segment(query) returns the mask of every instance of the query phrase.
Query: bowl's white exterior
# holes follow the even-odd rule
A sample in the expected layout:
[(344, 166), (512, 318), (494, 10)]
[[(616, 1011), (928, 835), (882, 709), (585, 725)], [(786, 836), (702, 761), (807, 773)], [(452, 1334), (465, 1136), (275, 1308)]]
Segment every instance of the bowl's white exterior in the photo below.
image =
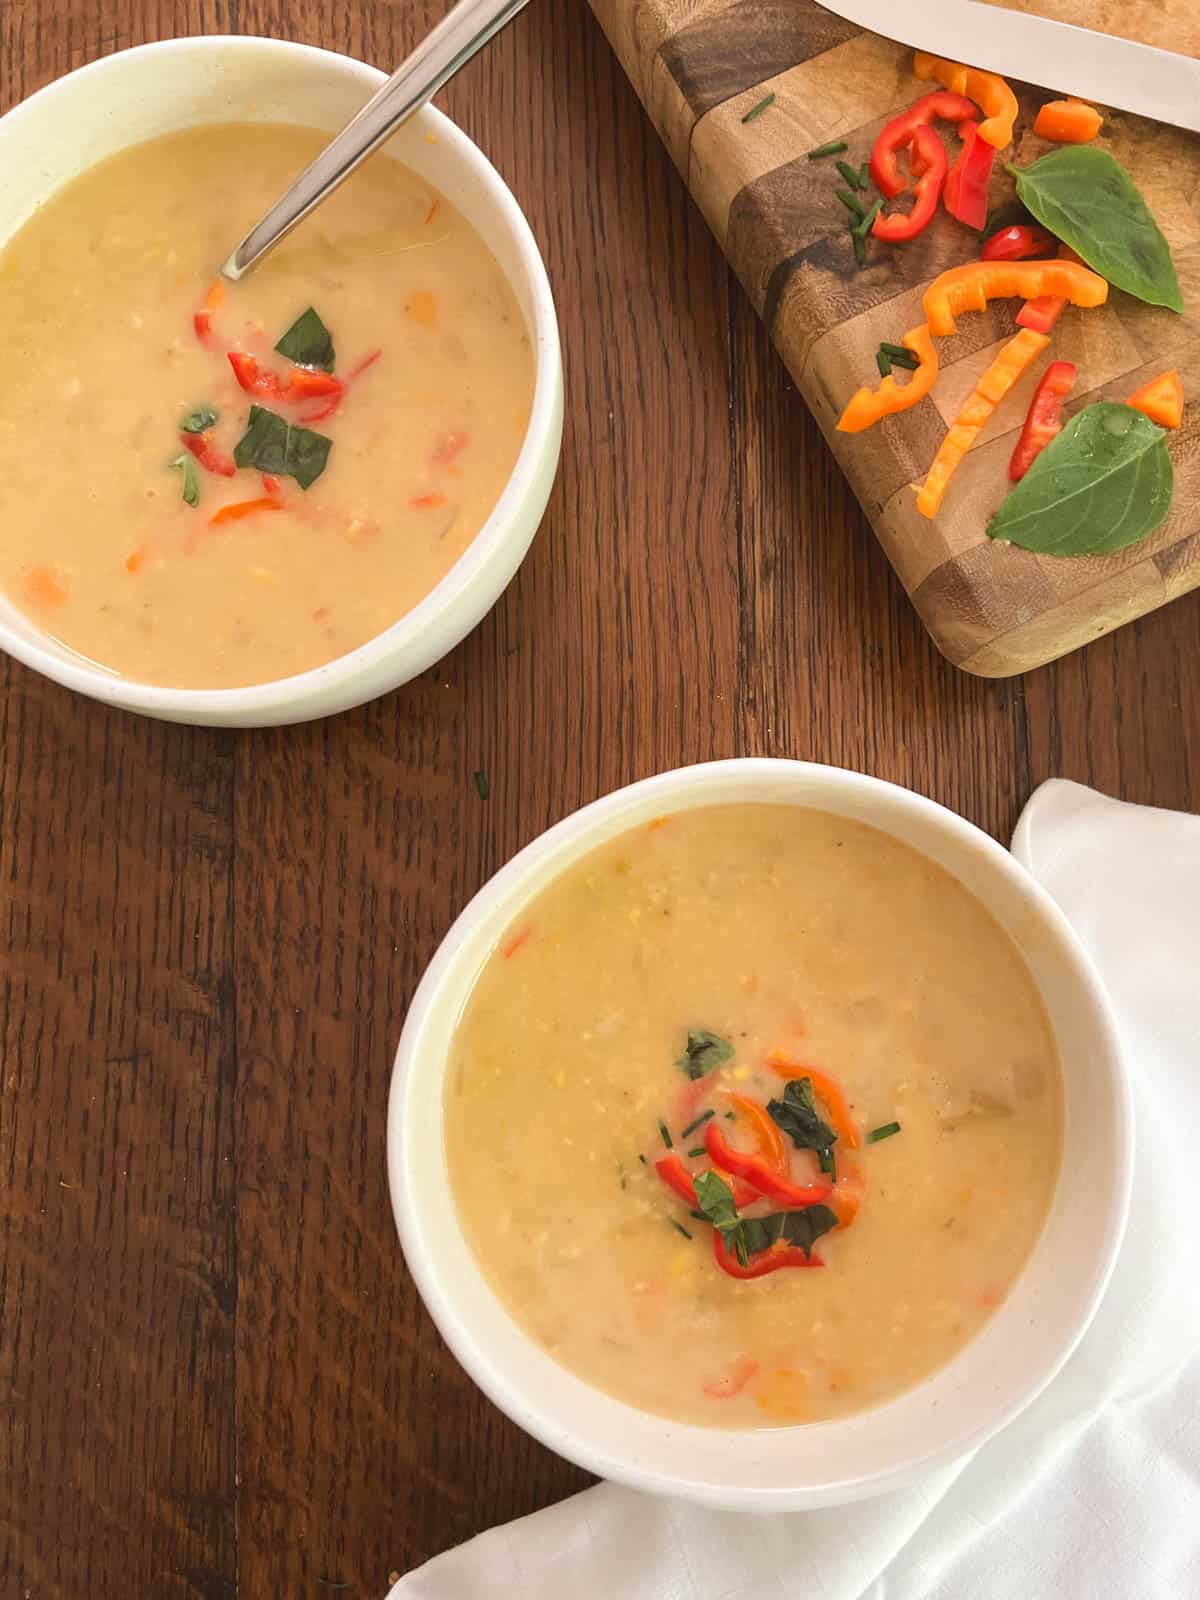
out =
[[(972, 1450), (1029, 1404), (1057, 1372), (1087, 1328), (1104, 1289), (1124, 1230), (1132, 1172), (1131, 1106), (1113, 1023), (1091, 962), (1056, 905), (1005, 849), (966, 821), (910, 791), (841, 769), (796, 762), (746, 759), (679, 769), (611, 794), (567, 818), (525, 848), (482, 889), (454, 923), (417, 990), (397, 1050), (388, 1115), (388, 1167), (393, 1206), (406, 1260), (430, 1312), (460, 1363), (498, 1406), (547, 1446), (600, 1475), (651, 1491), (748, 1512), (801, 1509), (841, 1503), (901, 1486), (927, 1469)], [(442, 1087), (448, 1047), (477, 972), (519, 909), (565, 868), (608, 838), (666, 812), (732, 802), (786, 803), (828, 810), (872, 825), (909, 844), (953, 873), (989, 910), (1017, 943), (1044, 996), (1061, 1051), (1065, 1084), (1064, 1151), (1057, 1193), (1046, 1227), (1008, 1301), (947, 1369), (888, 1404), (848, 1419), (788, 1429), (729, 1431), (683, 1425), (641, 1412), (594, 1389), (559, 1365), (520, 1330), (490, 1289), (457, 1223), (444, 1150)]]
[[(511, 478), (487, 523), (454, 567), (415, 609), (363, 647), (320, 668), (265, 684), (226, 690), (178, 690), (143, 684), (101, 669), (60, 646), (0, 595), (0, 648), (69, 688), (134, 711), (180, 722), (240, 726), (283, 724), (324, 716), (364, 702), (418, 675), (456, 645), (492, 606), (520, 564), (543, 515), (555, 474), (562, 435), (562, 371), (554, 304), (537, 244), (509, 189), (475, 145), (436, 109), (427, 106), (391, 139), (387, 150), (448, 196), (482, 236), (509, 279), (527, 322), (536, 355), (536, 385), (528, 432)], [(248, 37), (197, 37), (141, 46), (105, 57), (52, 83), (0, 118), (0, 245), (67, 180), (125, 146), (189, 125), (233, 121), (291, 122), (336, 132), (384, 80), (377, 69), (336, 54), (285, 41)]]

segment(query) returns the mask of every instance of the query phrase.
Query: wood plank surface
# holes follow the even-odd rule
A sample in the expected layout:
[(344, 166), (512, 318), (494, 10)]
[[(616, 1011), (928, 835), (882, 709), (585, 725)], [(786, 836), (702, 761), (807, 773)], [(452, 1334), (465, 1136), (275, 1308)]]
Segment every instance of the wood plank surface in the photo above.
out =
[[(581, 1487), (585, 1476), (528, 1440), (481, 1398), (440, 1344), (403, 1268), (386, 1199), (383, 1121), (391, 1057), (409, 996), (438, 941), (476, 886), (544, 826), (615, 785), (686, 761), (741, 753), (841, 762), (917, 787), (1004, 838), (1034, 784), (1061, 773), (1135, 800), (1195, 809), (1200, 793), (1200, 597), (1192, 595), (1029, 677), (989, 683), (954, 671), (935, 652), (785, 370), (581, 0), (537, 0), (442, 99), (510, 181), (542, 244), (559, 305), (566, 362), (567, 426), (561, 477), (531, 559), (481, 628), (433, 672), (370, 707), (316, 726), (241, 735), (154, 724), (85, 703), (4, 659), (0, 671), (0, 1600), (255, 1600), (384, 1595), (390, 1573)], [(0, 101), (5, 107), (70, 66), (146, 38), (232, 29), (294, 37), (394, 64), (439, 13), (431, 4), (282, 0), (0, 0)]]

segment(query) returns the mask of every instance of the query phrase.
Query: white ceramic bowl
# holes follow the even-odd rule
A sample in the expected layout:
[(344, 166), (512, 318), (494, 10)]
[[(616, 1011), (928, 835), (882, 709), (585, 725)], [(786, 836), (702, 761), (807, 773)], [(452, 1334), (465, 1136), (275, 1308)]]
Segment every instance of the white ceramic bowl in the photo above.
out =
[[(557, 325), (550, 288), (536, 242), (509, 189), (476, 146), (436, 109), (427, 106), (393, 137), (386, 149), (451, 199), (488, 244), (511, 284), (527, 323), (536, 355), (535, 391), (528, 431), (514, 471), (487, 523), (448, 574), (411, 612), (364, 646), (319, 668), (264, 684), (224, 690), (171, 689), (137, 682), (99, 668), (60, 645), (0, 594), (0, 648), (56, 681), (100, 700), (155, 717), (191, 723), (242, 726), (282, 724), (323, 716), (357, 705), (415, 677), (457, 644), (492, 606), (517, 569), (542, 518), (556, 470), (562, 434), (562, 375)], [(294, 123), (335, 132), (383, 82), (382, 72), (349, 58), (295, 43), (252, 37), (185, 38), (138, 47), (103, 58), (54, 82), (0, 118), (0, 244), (6, 241), (40, 203), (83, 170), (128, 145), (184, 127), (232, 120)]]
[[(894, 1488), (977, 1446), (1029, 1404), (1065, 1362), (1097, 1308), (1123, 1234), (1132, 1170), (1131, 1108), (1113, 1025), (1093, 966), (1057, 907), (1007, 851), (964, 819), (909, 791), (842, 769), (776, 760), (738, 760), (680, 769), (613, 793), (562, 821), (523, 850), (480, 891), (457, 920), (432, 961), (410, 1008), (396, 1057), (388, 1116), (388, 1163), (393, 1206), (406, 1260), (427, 1306), (455, 1356), (494, 1402), (548, 1447), (603, 1476), (647, 1490), (744, 1511), (771, 1511), (837, 1504)], [(941, 864), (984, 904), (1017, 943), (1044, 997), (1061, 1052), (1065, 1082), (1065, 1132), (1061, 1176), (1046, 1227), (1012, 1293), (977, 1337), (943, 1371), (892, 1402), (848, 1419), (784, 1429), (729, 1431), (673, 1423), (613, 1399), (562, 1368), (520, 1329), (493, 1293), (456, 1221), (443, 1138), (443, 1079), (448, 1048), (472, 984), (506, 927), (553, 878), (603, 841), (666, 812), (733, 802), (765, 802), (823, 809), (873, 825)]]

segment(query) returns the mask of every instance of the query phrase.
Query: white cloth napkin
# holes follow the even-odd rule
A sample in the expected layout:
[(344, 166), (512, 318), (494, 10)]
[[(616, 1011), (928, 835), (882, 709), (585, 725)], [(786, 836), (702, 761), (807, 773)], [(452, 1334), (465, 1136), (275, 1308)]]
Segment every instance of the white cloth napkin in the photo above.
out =
[(528, 1600), (769, 1600), (801, 1594), (808, 1600), (1078, 1600), (1104, 1594), (1127, 1600), (1174, 1600), (1200, 1595), (1200, 818), (1115, 802), (1072, 783), (1055, 780), (1037, 790), (1018, 823), (1012, 850), (1058, 901), (1098, 964), (1118, 1017), (1133, 1079), (1137, 1123), (1135, 1185), (1128, 1233), (1104, 1302), (1083, 1343), (1044, 1396), (972, 1458), (930, 1475), (922, 1485), (849, 1507), (768, 1517), (707, 1511), (603, 1483), (546, 1510), (481, 1535), (399, 1580), (388, 1600), (477, 1600), (509, 1594)]

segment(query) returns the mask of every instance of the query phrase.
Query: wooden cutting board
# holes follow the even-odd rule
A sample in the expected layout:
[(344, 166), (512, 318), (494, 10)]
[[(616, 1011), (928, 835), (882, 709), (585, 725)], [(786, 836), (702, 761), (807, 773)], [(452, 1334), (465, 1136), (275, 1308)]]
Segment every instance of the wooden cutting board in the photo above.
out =
[[(594, 10), (697, 202), (768, 329), (934, 640), (951, 661), (972, 673), (1002, 677), (1040, 665), (1200, 585), (1200, 138), (1120, 112), (1109, 114), (1100, 141), (1132, 172), (1172, 246), (1187, 309), (1185, 316), (1146, 306), (1114, 289), (1103, 309), (1065, 312), (1047, 351), (1004, 402), (959, 470), (935, 523), (916, 512), (912, 484), (924, 476), (949, 422), (1014, 326), (1016, 305), (1002, 301), (959, 321), (959, 334), (940, 343), (942, 372), (933, 394), (915, 408), (855, 437), (833, 431), (843, 405), (857, 386), (877, 384), (875, 349), (922, 321), (922, 290), (937, 273), (972, 256), (974, 236), (943, 213), (915, 242), (894, 248), (872, 243), (866, 268), (856, 269), (832, 161), (808, 162), (806, 151), (833, 138), (848, 140), (847, 160), (861, 164), (886, 120), (931, 88), (911, 76), (912, 52), (849, 24), (810, 0), (590, 0)], [(1184, 428), (1170, 439), (1177, 486), (1171, 515), (1148, 540), (1107, 558), (1053, 559), (988, 541), (984, 526), (1008, 490), (1007, 462), (1033, 390), (1049, 359), (1074, 360), (1081, 374), (1067, 411), (1099, 399), (1121, 399), (1166, 367), (1178, 367), (1189, 399)], [(1200, 7), (1190, 0), (1004, 0), (1014, 6), (1200, 56)], [(1033, 118), (1048, 92), (1015, 84), (1023, 111), (1008, 159), (1022, 165), (1053, 148), (1032, 134)], [(993, 212), (1015, 199), (999, 161), (990, 199)], [(773, 104), (747, 124), (742, 117), (771, 92)]]

